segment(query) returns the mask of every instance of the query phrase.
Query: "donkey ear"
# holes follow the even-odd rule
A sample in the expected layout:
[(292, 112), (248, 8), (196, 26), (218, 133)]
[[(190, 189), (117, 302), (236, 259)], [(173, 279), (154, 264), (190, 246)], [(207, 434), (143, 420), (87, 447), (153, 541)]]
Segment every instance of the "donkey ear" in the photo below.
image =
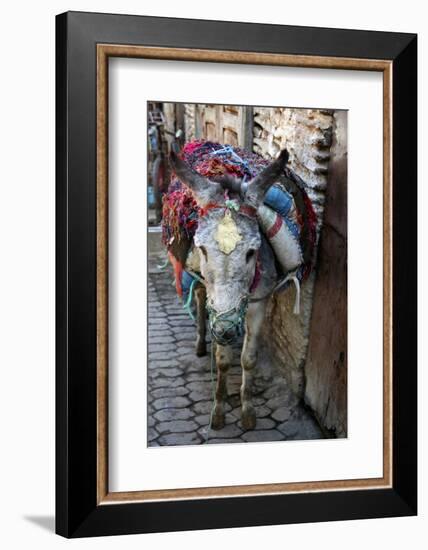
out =
[(174, 151), (171, 151), (169, 159), (170, 161), (170, 165), (181, 182), (191, 189), (198, 203), (202, 205), (211, 201), (219, 190), (220, 186), (218, 183), (213, 183), (188, 166), (182, 159), (178, 157)]
[(273, 184), (280, 178), (289, 159), (289, 154), (287, 150), (283, 149), (275, 161), (270, 164), (248, 184), (248, 187), (245, 196), (245, 200), (252, 206), (257, 208), (261, 204), (266, 193)]

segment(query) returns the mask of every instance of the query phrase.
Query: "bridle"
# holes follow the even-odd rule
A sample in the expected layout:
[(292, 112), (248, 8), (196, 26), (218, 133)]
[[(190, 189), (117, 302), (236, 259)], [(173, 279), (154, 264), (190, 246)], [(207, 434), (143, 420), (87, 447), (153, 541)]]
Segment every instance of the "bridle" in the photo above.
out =
[[(245, 317), (249, 304), (263, 301), (284, 287), (288, 282), (293, 281), (296, 288), (296, 298), (294, 308), (294, 314), (299, 314), (300, 294), (300, 283), (297, 276), (298, 267), (297, 269), (289, 273), (283, 278), (267, 293), (263, 296), (258, 298), (250, 297), (252, 290), (249, 289), (248, 293), (240, 297), (237, 305), (223, 312), (218, 312), (211, 307), (207, 299), (206, 306), (208, 312), (210, 332), (215, 341), (221, 345), (229, 345), (233, 343), (236, 335), (242, 335), (244, 331), (244, 325)], [(249, 205), (236, 205), (235, 201), (231, 200), (227, 197), (224, 206), (214, 202), (208, 203), (204, 208), (199, 210), (199, 216), (203, 217), (210, 211), (216, 209), (228, 209), (238, 211), (242, 214), (252, 218), (257, 218), (257, 210)], [(199, 282), (205, 286), (205, 282), (202, 276), (191, 271), (187, 272)]]
[[(242, 336), (244, 329), (244, 321), (248, 306), (248, 296), (243, 296), (239, 301), (237, 305), (226, 311), (220, 313), (215, 310), (207, 303), (206, 305), (209, 318), (209, 323), (211, 334), (218, 344), (227, 345), (232, 344), (236, 335)], [(227, 335), (231, 333), (231, 337)]]

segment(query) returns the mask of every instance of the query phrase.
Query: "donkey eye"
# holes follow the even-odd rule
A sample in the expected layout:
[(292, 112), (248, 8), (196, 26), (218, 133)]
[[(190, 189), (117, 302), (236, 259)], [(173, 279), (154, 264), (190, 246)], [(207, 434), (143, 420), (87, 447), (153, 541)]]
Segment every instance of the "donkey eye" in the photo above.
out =
[(255, 254), (255, 250), (253, 249), (249, 249), (246, 255), (246, 261), (247, 263), (253, 258)]
[(200, 246), (199, 248), (204, 256), (207, 261), (207, 251), (205, 247), (204, 246)]

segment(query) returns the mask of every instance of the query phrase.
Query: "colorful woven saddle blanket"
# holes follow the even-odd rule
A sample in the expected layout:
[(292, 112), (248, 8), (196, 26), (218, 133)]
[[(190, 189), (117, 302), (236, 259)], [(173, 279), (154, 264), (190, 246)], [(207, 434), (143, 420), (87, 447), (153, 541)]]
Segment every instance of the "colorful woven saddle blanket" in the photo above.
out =
[[(282, 176), (266, 193), (263, 207), (259, 208), (258, 218), (261, 229), (272, 247), (282, 269), (283, 275), (287, 275), (287, 240), (293, 239), (298, 245), (301, 255), (301, 261), (293, 274), (301, 282), (307, 278), (311, 272), (316, 235), (316, 216), (311, 202), (305, 190), (303, 181), (290, 169), (286, 167)], [(169, 257), (174, 267), (177, 293), (186, 300), (195, 283), (195, 275), (185, 270), (187, 257), (192, 247), (193, 237), (197, 228), (200, 209), (193, 197), (192, 193), (173, 173), (168, 190), (163, 199), (162, 238), (169, 251)], [(228, 174), (248, 183), (271, 162), (254, 153), (239, 148), (208, 141), (199, 140), (187, 143), (182, 149), (181, 156), (188, 165), (205, 177), (211, 178)]]

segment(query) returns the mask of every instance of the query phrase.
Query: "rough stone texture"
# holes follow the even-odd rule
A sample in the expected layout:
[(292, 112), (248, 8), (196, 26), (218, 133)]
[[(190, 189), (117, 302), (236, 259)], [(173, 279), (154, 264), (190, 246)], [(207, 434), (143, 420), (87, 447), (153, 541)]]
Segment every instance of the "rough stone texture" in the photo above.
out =
[[(346, 437), (347, 433), (347, 259), (347, 176), (346, 113), (337, 113), (335, 117), (337, 122), (332, 151), (332, 157), (329, 169), (329, 191), (326, 202), (323, 229), (319, 245), (318, 273), (313, 305), (312, 326), (305, 370), (306, 376), (305, 401), (315, 411), (322, 426), (331, 431), (338, 437)], [(322, 332), (317, 328), (322, 327)]]
[(255, 431), (249, 431), (243, 434), (242, 437), (243, 440), (249, 442), (262, 442), (275, 441), (279, 441), (284, 439), (283, 435), (277, 430), (259, 430)]
[(285, 407), (280, 407), (272, 413), (272, 418), (276, 419), (274, 420), (282, 421), (282, 422), (286, 420), (290, 417), (290, 412), (289, 408)]
[[(233, 423), (225, 426), (225, 427), (219, 430), (212, 430), (213, 435), (217, 438), (233, 438), (241, 436), (243, 432), (243, 429), (239, 427), (237, 423)], [(205, 438), (208, 430), (208, 425), (200, 429), (199, 433)]]
[(186, 407), (190, 405), (190, 401), (185, 397), (179, 396), (174, 397), (162, 398), (153, 400), (153, 407), (157, 410), (171, 408), (182, 408)]
[(290, 386), (299, 397), (303, 397), (316, 414), (321, 426), (338, 437), (346, 437), (347, 385), (346, 340), (347, 328), (347, 221), (346, 217), (347, 165), (347, 114), (342, 111), (307, 110), (303, 109), (272, 109), (255, 108), (254, 149), (267, 158), (274, 157), (281, 148), (285, 147), (289, 150), (291, 167), (307, 183), (307, 192), (313, 203), (318, 216), (318, 235), (322, 235), (317, 254), (316, 270), (302, 287), (300, 316), (293, 315), (295, 289), (291, 287), (271, 300), (268, 311), (269, 327), (273, 352)]
[(194, 140), (196, 136), (195, 133), (195, 104), (184, 104), (184, 117), (185, 125), (184, 132), (185, 130), (186, 141)]
[[(323, 209), (334, 124), (333, 111), (311, 109), (269, 108), (254, 108), (254, 150), (266, 158), (275, 158), (280, 150), (286, 147), (290, 154), (290, 167), (306, 182), (306, 190), (313, 203), (318, 219), (318, 234), (322, 224)], [(308, 343), (315, 273), (301, 287), (300, 315), (294, 315), (295, 288), (291, 285), (288, 289), (272, 298), (268, 310), (269, 329), (273, 350), (278, 362), (282, 366), (284, 375), (296, 395), (303, 398), (305, 382), (304, 368)]]
[(304, 368), (308, 343), (315, 273), (312, 273), (307, 281), (301, 286), (300, 305), (300, 314), (296, 316), (293, 312), (295, 297), (295, 288), (291, 286), (283, 292), (272, 297), (268, 307), (266, 329), (270, 335), (269, 341), (276, 360), (291, 388), (298, 397), (303, 397), (305, 381)]
[(199, 426), (192, 420), (175, 420), (173, 421), (163, 422), (157, 423), (156, 428), (157, 432), (162, 433), (171, 433), (194, 432)]
[(175, 131), (175, 120), (176, 116), (175, 111), (175, 104), (173, 103), (163, 103), (163, 111), (165, 119), (165, 126), (168, 131), (173, 132)]
[(266, 158), (275, 158), (280, 150), (286, 147), (290, 154), (289, 165), (306, 182), (308, 194), (314, 203), (318, 213), (322, 215), (322, 206), (324, 202), (324, 192), (327, 186), (327, 177), (334, 122), (333, 111), (316, 109), (268, 108), (255, 107), (254, 112), (254, 150)]
[(201, 444), (202, 440), (198, 434), (192, 432), (190, 433), (172, 433), (160, 436), (156, 441), (150, 441), (148, 446), (173, 446), (186, 445)]
[(189, 393), (189, 389), (183, 386), (178, 387), (167, 387), (155, 389), (152, 390), (152, 396), (155, 398), (160, 398), (176, 396), (184, 396)]

